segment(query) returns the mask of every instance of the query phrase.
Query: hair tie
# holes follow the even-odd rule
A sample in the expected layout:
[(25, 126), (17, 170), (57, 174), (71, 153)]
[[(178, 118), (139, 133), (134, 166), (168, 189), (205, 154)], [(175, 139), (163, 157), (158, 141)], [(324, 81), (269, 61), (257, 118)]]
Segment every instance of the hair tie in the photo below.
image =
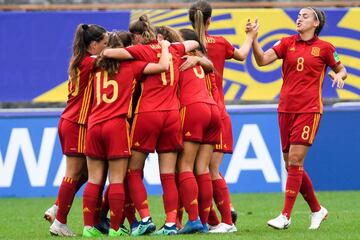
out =
[(82, 24), (82, 28), (83, 30), (87, 30), (89, 27), (90, 26), (86, 24)]
[(308, 7), (308, 9), (312, 10), (312, 11), (314, 14), (317, 20), (320, 21), (318, 15), (315, 10), (311, 7)]

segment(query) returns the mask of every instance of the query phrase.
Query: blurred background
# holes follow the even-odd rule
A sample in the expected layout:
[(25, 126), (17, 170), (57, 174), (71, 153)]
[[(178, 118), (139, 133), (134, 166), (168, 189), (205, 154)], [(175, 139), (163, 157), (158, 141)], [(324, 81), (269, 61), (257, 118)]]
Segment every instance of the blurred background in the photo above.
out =
[[(57, 124), (67, 98), (67, 71), (73, 37), (77, 25), (81, 23), (95, 23), (103, 26), (110, 31), (114, 29), (127, 30), (129, 23), (146, 12), (154, 25), (167, 25), (176, 28), (190, 28), (187, 11), (192, 1), (158, 1), (154, 0), (130, 1), (103, 0), (99, 1), (83, 0), (0, 0), (0, 193), (0, 197), (9, 196), (54, 196), (63, 177), (65, 164), (57, 134)], [(248, 18), (252, 19), (259, 18), (260, 23), (259, 40), (264, 49), (269, 48), (282, 37), (295, 33), (295, 22), (299, 9), (307, 6), (318, 7), (324, 10), (327, 16), (327, 23), (321, 34), (321, 38), (335, 45), (341, 60), (347, 68), (349, 75), (344, 89), (332, 89), (330, 79), (326, 76), (323, 86), (323, 95), (326, 108), (317, 138), (309, 154), (306, 166), (312, 177), (316, 188), (320, 190), (341, 190), (360, 189), (360, 180), (356, 170), (360, 168), (360, 130), (358, 126), (360, 115), (360, 1), (210, 1), (213, 7), (212, 23), (208, 33), (225, 36), (235, 47), (240, 47), (245, 38), (244, 27)], [(234, 146), (234, 154), (226, 156), (221, 169), (229, 185), (230, 192), (278, 192), (283, 190), (286, 173), (283, 168), (278, 129), (276, 107), (282, 82), (281, 75), (281, 61), (277, 61), (270, 65), (262, 68), (257, 67), (251, 52), (245, 62), (228, 61), (225, 66), (224, 81), (225, 97), (233, 124)], [(147, 163), (145, 178), (150, 194), (161, 192), (160, 182), (157, 176), (157, 162), (156, 155), (151, 155)], [(23, 191), (24, 187), (31, 191)]]

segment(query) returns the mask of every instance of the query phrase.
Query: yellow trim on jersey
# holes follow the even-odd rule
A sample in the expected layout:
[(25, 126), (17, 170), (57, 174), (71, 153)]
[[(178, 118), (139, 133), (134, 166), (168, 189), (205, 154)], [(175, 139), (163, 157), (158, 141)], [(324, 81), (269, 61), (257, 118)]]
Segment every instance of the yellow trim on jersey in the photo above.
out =
[(317, 129), (320, 121), (320, 116), (322, 116), (318, 113), (315, 113), (314, 116), (313, 124), (311, 133), (309, 141), (310, 144), (312, 144), (314, 140), (316, 132)]
[(136, 83), (136, 79), (134, 78), (132, 82), (132, 88), (131, 92), (130, 103), (128, 108), (127, 117), (130, 118), (132, 117), (132, 106), (133, 96), (135, 89)]
[(130, 154), (131, 152), (130, 146), (132, 145), (132, 143), (130, 138), (130, 134), (129, 132), (130, 126), (129, 122), (125, 119), (126, 125), (126, 132), (128, 143), (128, 150)]
[(222, 141), (223, 143), (222, 136), (222, 130), (220, 133), (220, 144), (216, 144), (215, 147), (216, 150), (222, 150), (223, 148), (223, 147), (222, 143), (223, 145)]
[(180, 111), (181, 126), (181, 129), (183, 129), (185, 119), (186, 111), (186, 106), (185, 106), (181, 108)]
[(86, 132), (86, 126), (80, 124), (79, 127), (78, 145), (78, 152), (80, 153), (84, 153), (85, 146)]
[(324, 75), (326, 74), (324, 74), (326, 69), (326, 65), (324, 63), (324, 65), (321, 76), (320, 75), (319, 84), (319, 107), (320, 113), (323, 113), (322, 95), (322, 87), (324, 79)]
[(141, 100), (143, 94), (144, 84), (143, 82), (140, 83), (141, 89), (141, 91), (139, 99), (135, 110), (135, 113), (139, 113), (138, 112), (140, 106)]
[(134, 131), (135, 129), (138, 116), (138, 114), (135, 114), (132, 124), (131, 128), (130, 139), (131, 145), (132, 147), (133, 139)]
[(87, 86), (84, 92), (84, 94), (81, 108), (80, 113), (79, 119), (78, 123), (83, 124), (85, 124), (86, 119), (88, 111), (89, 111), (92, 94), (92, 92), (93, 78), (92, 73), (89, 78), (89, 81)]

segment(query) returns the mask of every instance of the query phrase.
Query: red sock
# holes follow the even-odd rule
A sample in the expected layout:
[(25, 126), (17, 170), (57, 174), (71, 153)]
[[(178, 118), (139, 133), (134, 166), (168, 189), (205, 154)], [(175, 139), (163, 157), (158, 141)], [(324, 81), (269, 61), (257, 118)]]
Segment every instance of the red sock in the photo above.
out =
[(101, 204), (100, 215), (101, 218), (107, 217), (108, 212), (110, 208), (109, 203), (109, 192), (110, 184), (106, 189), (103, 195)]
[[(83, 184), (87, 182), (88, 179), (87, 176), (81, 175), (82, 176), (78, 179), (76, 186), (75, 194), (77, 193), (80, 188), (81, 188)], [(57, 197), (56, 202), (55, 200), (54, 205), (59, 206), (59, 197)]]
[(208, 222), (209, 213), (211, 208), (212, 203), (213, 189), (211, 179), (211, 177), (209, 173), (205, 173), (205, 174), (198, 175), (196, 176), (196, 180), (198, 185), (199, 191), (198, 199), (199, 203), (199, 213), (201, 222), (204, 224)]
[(286, 185), (285, 200), (284, 207), (282, 211), (282, 214), (286, 216), (289, 219), (291, 216), (291, 212), (295, 202), (297, 196), (299, 192), (303, 177), (303, 167), (299, 166), (289, 166), (288, 169), (288, 173)]
[(220, 220), (219, 220), (215, 209), (213, 204), (211, 204), (211, 206), (208, 219), (208, 224), (212, 226), (218, 226), (216, 225), (220, 224)]
[(135, 206), (139, 213), (141, 218), (149, 217), (150, 216), (150, 212), (147, 199), (147, 194), (142, 178), (142, 170), (139, 169), (135, 170), (129, 169), (128, 172), (127, 177), (129, 186), (132, 186), (129, 189), (130, 196)]
[(222, 221), (223, 222), (229, 225), (232, 225), (231, 211), (231, 207), (230, 204), (231, 204), (229, 192), (225, 181), (222, 177), (219, 179), (213, 180), (212, 183), (214, 194), (214, 199), (218, 209), (221, 215)]
[(198, 209), (198, 186), (194, 175), (193, 172), (187, 171), (189, 172), (183, 172), (179, 174), (179, 190), (182, 201), (183, 204), (189, 216), (189, 221), (194, 221), (198, 218), (199, 214)]
[(161, 181), (163, 190), (163, 199), (164, 207), (166, 214), (166, 222), (169, 223), (176, 223), (177, 210), (178, 202), (178, 191), (176, 186), (175, 175), (174, 173), (170, 173), (166, 174), (160, 174)]
[(83, 195), (83, 208), (84, 226), (94, 226), (96, 221), (97, 216), (96, 215), (96, 211), (97, 205), (99, 201), (99, 194), (102, 186), (88, 182), (84, 190)]
[(316, 212), (320, 211), (321, 207), (316, 197), (315, 192), (313, 187), (312, 182), (309, 176), (305, 170), (304, 169), (302, 181), (300, 189), (300, 192), (305, 200), (308, 204), (312, 212)]
[(64, 177), (59, 189), (58, 198), (58, 210), (56, 215), (56, 219), (60, 222), (64, 224), (68, 223), (67, 222), (67, 217), (73, 202), (75, 194), (76, 194), (76, 189), (77, 181), (76, 181), (69, 177)]
[(108, 189), (109, 195), (108, 197), (110, 209), (110, 227), (116, 231), (119, 229), (120, 223), (122, 219), (124, 205), (125, 199), (124, 185), (121, 183), (113, 183), (109, 185)]
[[(136, 215), (135, 217), (136, 212), (133, 201), (131, 199), (129, 192), (129, 188), (127, 179), (125, 178), (124, 182), (125, 196), (124, 214), (124, 218), (126, 217), (130, 225), (133, 224), (136, 219)], [(124, 220), (123, 221), (124, 223)]]

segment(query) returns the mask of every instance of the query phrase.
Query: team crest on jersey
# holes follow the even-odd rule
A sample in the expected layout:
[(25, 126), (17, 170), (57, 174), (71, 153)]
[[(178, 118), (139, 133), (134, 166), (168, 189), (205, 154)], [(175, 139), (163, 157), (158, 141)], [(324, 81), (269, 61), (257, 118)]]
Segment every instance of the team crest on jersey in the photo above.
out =
[(320, 48), (318, 47), (312, 47), (311, 54), (311, 55), (316, 56), (316, 57), (320, 55)]
[(206, 37), (206, 42), (209, 43), (215, 43), (216, 42), (215, 38), (210, 37)]

